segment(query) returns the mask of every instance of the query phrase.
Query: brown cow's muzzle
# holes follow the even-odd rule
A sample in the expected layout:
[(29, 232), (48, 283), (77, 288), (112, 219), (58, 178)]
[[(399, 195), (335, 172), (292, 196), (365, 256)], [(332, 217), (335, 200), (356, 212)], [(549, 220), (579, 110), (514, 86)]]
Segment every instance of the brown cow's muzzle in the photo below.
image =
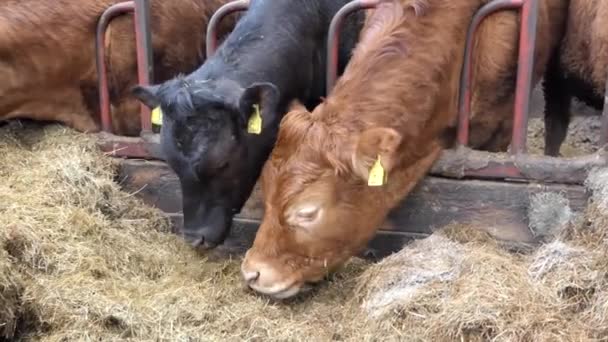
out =
[(284, 264), (277, 259), (273, 260), (251, 250), (249, 250), (246, 254), (241, 266), (242, 277), (247, 285), (256, 292), (278, 299), (284, 299), (292, 297), (309, 288), (303, 280), (301, 274), (290, 269)]

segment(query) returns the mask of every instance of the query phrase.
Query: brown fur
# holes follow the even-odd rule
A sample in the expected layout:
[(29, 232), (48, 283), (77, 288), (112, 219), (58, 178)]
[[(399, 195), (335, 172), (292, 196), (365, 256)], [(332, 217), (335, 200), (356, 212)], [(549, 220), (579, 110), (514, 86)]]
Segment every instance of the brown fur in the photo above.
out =
[[(120, 1), (116, 0), (10, 0), (0, 3), (0, 80), (0, 119), (23, 118), (58, 121), (81, 131), (95, 132), (100, 129), (97, 75), (95, 64), (95, 31), (98, 18), (106, 8)], [(204, 41), (207, 22), (213, 12), (229, 0), (151, 0), (152, 38), (154, 53), (154, 81), (159, 82), (168, 79), (178, 73), (186, 73), (195, 69), (204, 59)], [(135, 44), (132, 15), (126, 15), (117, 18), (111, 23), (106, 35), (107, 52), (106, 56), (110, 80), (114, 130), (118, 135), (137, 135), (140, 129), (139, 114), (139, 102), (129, 95), (129, 89), (137, 83)], [(225, 34), (234, 24), (234, 17), (223, 21), (220, 33)]]
[[(255, 290), (278, 297), (285, 297), (297, 293), (305, 282), (320, 280), (326, 273), (337, 267), (365, 246), (389, 211), (403, 199), (426, 173), (442, 150), (442, 134), (455, 122), (458, 81), (462, 59), (465, 35), (470, 19), (483, 0), (400, 0), (400, 2), (386, 2), (369, 19), (361, 39), (345, 72), (328, 98), (311, 113), (296, 103), (282, 122), (277, 143), (270, 160), (265, 167), (261, 178), (265, 200), (265, 215), (253, 246), (247, 253), (242, 266), (243, 275)], [(488, 104), (512, 101), (512, 86), (507, 84), (514, 73), (516, 33), (515, 14), (507, 13), (490, 17), (480, 32), (476, 63), (474, 123), (478, 129), (493, 130), (503, 124), (507, 116), (486, 120)], [(548, 3), (565, 11), (558, 0), (543, 0), (539, 29), (545, 36), (538, 37), (541, 50), (547, 48), (549, 32), (560, 25), (549, 24)], [(371, 165), (379, 154), (388, 173), (388, 184), (381, 187), (368, 187), (366, 181)], [(483, 145), (493, 138), (491, 133), (473, 136), (477, 145)], [(310, 208), (321, 208), (318, 213)]]
[(546, 102), (546, 127), (545, 153), (552, 156), (558, 156), (561, 145), (566, 136), (571, 114), (570, 109), (572, 97), (576, 97), (596, 109), (602, 109), (604, 104), (604, 96), (608, 74), (608, 2), (604, 0), (570, 0), (565, 33), (554, 62), (544, 84)]

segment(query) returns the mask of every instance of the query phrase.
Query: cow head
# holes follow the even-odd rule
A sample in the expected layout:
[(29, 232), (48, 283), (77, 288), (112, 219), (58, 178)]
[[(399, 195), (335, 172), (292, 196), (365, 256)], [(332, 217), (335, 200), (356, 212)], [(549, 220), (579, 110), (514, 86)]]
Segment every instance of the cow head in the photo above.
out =
[[(241, 210), (256, 181), (268, 152), (257, 146), (268, 146), (268, 139), (274, 139), (278, 125), (275, 121), (279, 97), (278, 89), (270, 83), (256, 83), (244, 88), (235, 82), (227, 79), (209, 80), (195, 80), (179, 77), (159, 85), (134, 87), (133, 93), (141, 101), (151, 108), (161, 107), (162, 113), (161, 145), (167, 162), (179, 177), (182, 191), (184, 223), (183, 234), (186, 241), (195, 246), (213, 247), (223, 242), (229, 233), (233, 215)], [(259, 131), (248, 131), (248, 123), (252, 116), (259, 114)]]
[[(317, 119), (302, 106), (294, 104), (292, 109), (282, 121), (278, 139), (270, 159), (264, 167), (261, 178), (265, 202), (265, 215), (252, 247), (247, 253), (241, 267), (243, 277), (252, 289), (275, 298), (286, 298), (297, 294), (310, 283), (319, 281), (365, 247), (386, 215), (391, 197), (386, 187), (368, 187), (368, 177), (370, 169), (379, 155), (385, 172), (390, 175), (395, 165), (397, 150), (402, 141), (401, 134), (390, 128), (378, 127), (364, 130), (360, 135), (350, 132), (330, 131), (326, 123)], [(323, 104), (314, 111), (322, 110)]]

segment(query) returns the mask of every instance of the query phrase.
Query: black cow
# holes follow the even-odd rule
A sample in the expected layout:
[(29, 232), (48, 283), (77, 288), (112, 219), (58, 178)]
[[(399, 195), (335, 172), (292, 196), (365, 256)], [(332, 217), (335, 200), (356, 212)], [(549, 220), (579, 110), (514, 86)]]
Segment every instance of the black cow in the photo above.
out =
[[(179, 177), (183, 194), (184, 238), (194, 246), (215, 247), (227, 238), (234, 214), (238, 213), (250, 195), (275, 142), (279, 124), (291, 100), (298, 99), (312, 110), (325, 94), (326, 57), (327, 33), (331, 19), (350, 0), (252, 0), (250, 7), (217, 51), (197, 70), (186, 76), (180, 76), (159, 85), (133, 88), (134, 95), (149, 107), (160, 107), (164, 115), (161, 136), (162, 148), (169, 164)], [(338, 71), (343, 71), (357, 42), (365, 14), (359, 11), (346, 21), (341, 36)], [(249, 132), (248, 123), (258, 108), (261, 119), (261, 132)]]

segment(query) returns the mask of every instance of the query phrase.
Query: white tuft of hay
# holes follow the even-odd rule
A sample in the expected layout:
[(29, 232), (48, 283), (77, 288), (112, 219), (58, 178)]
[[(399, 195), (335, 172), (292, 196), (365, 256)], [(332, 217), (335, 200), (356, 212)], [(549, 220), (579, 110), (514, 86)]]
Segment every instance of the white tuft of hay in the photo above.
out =
[(531, 196), (528, 212), (529, 228), (535, 237), (540, 240), (546, 240), (555, 237), (561, 233), (566, 226), (570, 223), (574, 216), (574, 214), (570, 207), (569, 200), (563, 194), (552, 192), (543, 192)]
[(426, 239), (414, 242), (412, 247), (390, 256), (381, 262), (379, 271), (382, 277), (371, 280), (375, 282), (373, 294), (363, 302), (362, 307), (370, 316), (375, 318), (383, 316), (394, 311), (396, 307), (407, 306), (418, 299), (421, 289), (427, 286), (434, 286), (454, 280), (458, 276), (459, 270), (458, 266), (462, 262), (463, 252), (462, 246), (442, 236), (434, 235)]
[(590, 170), (589, 174), (586, 180), (585, 185), (588, 189), (592, 191), (592, 197), (599, 209), (605, 212), (608, 212), (608, 168), (595, 168)]
[(547, 276), (550, 272), (554, 272), (559, 269), (561, 272), (568, 268), (568, 271), (575, 271), (577, 265), (574, 261), (585, 263), (587, 256), (584, 249), (571, 246), (569, 244), (559, 240), (556, 240), (541, 247), (534, 255), (528, 268), (528, 272), (531, 278), (536, 281), (540, 280)]

